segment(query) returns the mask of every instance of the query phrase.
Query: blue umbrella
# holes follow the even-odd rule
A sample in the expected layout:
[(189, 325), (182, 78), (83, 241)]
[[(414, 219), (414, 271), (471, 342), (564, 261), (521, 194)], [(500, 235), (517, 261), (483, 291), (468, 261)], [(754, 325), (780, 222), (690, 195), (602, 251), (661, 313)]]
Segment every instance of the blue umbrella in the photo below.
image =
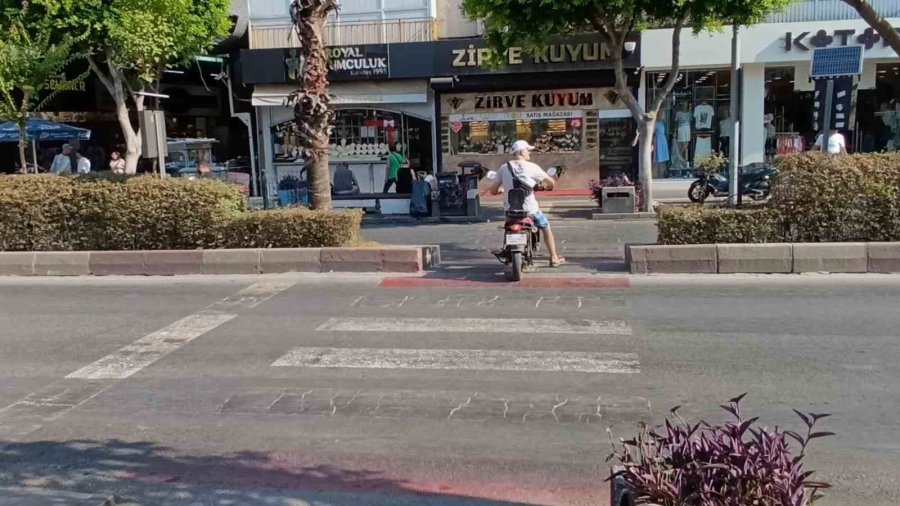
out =
[[(35, 170), (37, 170), (37, 142), (42, 140), (49, 141), (90, 140), (91, 130), (74, 127), (66, 124), (33, 118), (29, 118), (26, 125), (26, 132), (27, 140), (31, 141)], [(19, 142), (20, 138), (19, 126), (13, 122), (0, 123), (0, 143)]]
[[(91, 134), (90, 130), (75, 127), (65, 124), (33, 118), (29, 118), (26, 126), (27, 140), (32, 141), (50, 141), (89, 140)], [(18, 142), (20, 138), (18, 125), (12, 122), (0, 123), (0, 142)]]

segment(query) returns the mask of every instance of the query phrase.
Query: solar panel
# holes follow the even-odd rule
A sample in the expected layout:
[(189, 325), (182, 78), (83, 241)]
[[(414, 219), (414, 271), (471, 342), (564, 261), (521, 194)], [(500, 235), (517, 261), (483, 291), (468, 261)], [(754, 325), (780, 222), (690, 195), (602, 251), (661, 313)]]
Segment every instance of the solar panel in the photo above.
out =
[(864, 46), (860, 45), (849, 45), (847, 46), (819, 48), (814, 48), (812, 55), (811, 77), (816, 78), (830, 78), (844, 76), (858, 75), (862, 73), (864, 50)]

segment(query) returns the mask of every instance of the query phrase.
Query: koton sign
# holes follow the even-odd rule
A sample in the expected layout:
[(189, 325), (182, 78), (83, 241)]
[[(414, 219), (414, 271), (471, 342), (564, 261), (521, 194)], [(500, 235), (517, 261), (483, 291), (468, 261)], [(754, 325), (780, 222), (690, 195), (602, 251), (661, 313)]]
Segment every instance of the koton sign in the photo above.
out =
[[(879, 45), (888, 48), (888, 44), (873, 28), (869, 27), (863, 30), (849, 29), (826, 30), (822, 29), (813, 31), (793, 32), (786, 32), (784, 39), (784, 48), (786, 52), (797, 51), (809, 51), (813, 48), (820, 48), (832, 46), (845, 46), (853, 44), (863, 45), (868, 51)], [(900, 28), (895, 29), (900, 33)]]

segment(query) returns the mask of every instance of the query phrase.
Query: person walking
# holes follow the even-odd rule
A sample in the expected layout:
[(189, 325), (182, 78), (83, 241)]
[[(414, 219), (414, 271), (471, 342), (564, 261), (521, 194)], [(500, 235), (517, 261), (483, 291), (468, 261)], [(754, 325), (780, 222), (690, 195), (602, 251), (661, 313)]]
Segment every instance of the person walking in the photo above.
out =
[(399, 172), (401, 168), (405, 169), (409, 169), (409, 163), (403, 155), (399, 151), (396, 145), (394, 145), (389, 147), (389, 153), (387, 159), (387, 168), (388, 176), (383, 189), (383, 193), (388, 193), (393, 186), (397, 185)]
[(109, 165), (110, 171), (114, 174), (125, 174), (126, 165), (125, 161), (121, 156), (120, 152), (114, 150), (111, 155), (111, 159)]
[(844, 136), (837, 129), (831, 129), (827, 141), (827, 146), (823, 147), (823, 134), (819, 134), (815, 142), (813, 149), (816, 150), (825, 151), (829, 154), (834, 155), (847, 154), (846, 143)]
[(62, 147), (62, 152), (56, 155), (54, 158), (50, 168), (50, 173), (56, 175), (67, 175), (72, 174), (73, 169), (72, 160), (72, 152), (73, 154), (72, 146), (68, 144), (64, 144)]

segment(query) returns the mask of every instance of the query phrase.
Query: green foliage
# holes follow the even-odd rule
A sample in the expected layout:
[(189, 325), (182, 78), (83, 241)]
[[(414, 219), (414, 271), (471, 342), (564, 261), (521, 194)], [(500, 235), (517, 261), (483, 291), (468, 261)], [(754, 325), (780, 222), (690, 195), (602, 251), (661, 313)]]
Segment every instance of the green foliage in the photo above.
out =
[(658, 240), (659, 244), (701, 244), (722, 243), (900, 241), (900, 153), (832, 156), (817, 152), (780, 158), (778, 176), (773, 182), (771, 200), (765, 207), (748, 210), (734, 210), (695, 206), (664, 209), (660, 214)]
[(789, 239), (799, 242), (900, 241), (900, 153), (839, 156), (816, 153), (782, 158), (779, 164), (779, 175), (773, 188), (771, 204), (779, 213), (786, 227)]
[(359, 235), (360, 213), (327, 213), (296, 209), (280, 211), (245, 212), (243, 198), (235, 186), (217, 181), (194, 181), (180, 178), (124, 177), (113, 179), (92, 178), (88, 179), (42, 175), (0, 177), (0, 251), (87, 250), (143, 250), (208, 248), (346, 246)]
[(290, 208), (277, 210), (249, 212), (243, 214), (232, 221), (228, 227), (224, 239), (225, 247), (239, 248), (336, 247), (349, 246), (358, 239), (362, 213), (357, 211), (341, 212), (308, 210), (301, 208)]
[(658, 223), (658, 243), (669, 245), (686, 244), (757, 243), (783, 242), (784, 238), (777, 216), (771, 209), (735, 210), (691, 205), (693, 206), (663, 208), (659, 214)]
[(32, 0), (32, 4), (43, 11), (54, 30), (81, 40), (83, 45), (119, 68), (129, 72), (133, 78), (145, 83), (154, 83), (166, 64), (184, 62), (208, 50), (215, 41), (227, 35), (230, 25), (228, 0)]
[(62, 75), (66, 67), (80, 55), (73, 53), (73, 40), (69, 37), (63, 37), (56, 41), (52, 40), (50, 31), (34, 31), (27, 26), (23, 16), (11, 11), (0, 16), (0, 28), (6, 33), (0, 41), (0, 121), (13, 121), (23, 129), (30, 114), (41, 110), (57, 92), (50, 89), (52, 80), (62, 89), (74, 81), (81, 80), (85, 76), (80, 76), (74, 80), (65, 79)]

